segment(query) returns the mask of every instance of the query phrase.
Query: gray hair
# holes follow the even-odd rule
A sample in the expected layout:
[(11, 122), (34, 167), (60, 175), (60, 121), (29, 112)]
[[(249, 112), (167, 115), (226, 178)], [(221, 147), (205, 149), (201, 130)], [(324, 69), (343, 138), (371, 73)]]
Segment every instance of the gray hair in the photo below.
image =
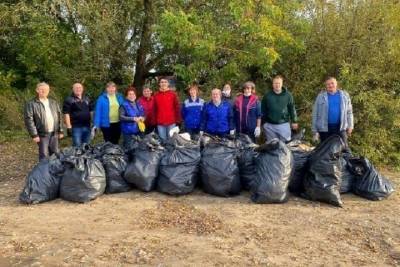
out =
[(250, 88), (255, 89), (255, 83), (251, 81), (246, 81), (248, 82), (243, 83), (242, 88), (242, 90), (246, 88), (247, 87), (252, 87)]
[(45, 82), (41, 82), (36, 85), (36, 89), (41, 88), (39, 87), (45, 86), (49, 88), (50, 88), (49, 84), (48, 84)]
[(106, 88), (111, 87), (117, 87), (115, 83), (111, 81), (106, 84)]

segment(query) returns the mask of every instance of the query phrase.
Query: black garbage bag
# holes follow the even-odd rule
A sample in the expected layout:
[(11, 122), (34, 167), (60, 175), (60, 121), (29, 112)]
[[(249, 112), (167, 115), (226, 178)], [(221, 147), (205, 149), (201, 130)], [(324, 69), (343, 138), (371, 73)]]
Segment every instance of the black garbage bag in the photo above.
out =
[(130, 155), (131, 161), (129, 162), (124, 175), (125, 180), (130, 183), (134, 185), (139, 189), (143, 191), (148, 192), (154, 190), (156, 186), (159, 170), (160, 161), (163, 155), (165, 149), (161, 144), (158, 136), (152, 133), (137, 141), (140, 142), (134, 150), (130, 151)]
[(341, 180), (340, 193), (342, 194), (351, 192), (354, 180), (355, 175), (351, 172), (348, 162), (352, 157), (351, 153), (347, 152), (343, 152), (343, 157), (341, 157), (342, 165), (342, 173)]
[(394, 192), (394, 188), (391, 182), (384, 176), (380, 174), (369, 160), (363, 157), (353, 158), (349, 159), (348, 163), (350, 171), (355, 175), (354, 178), (352, 190), (355, 194), (367, 199), (376, 201), (385, 199), (389, 196)]
[(131, 190), (131, 186), (124, 178), (124, 173), (127, 167), (128, 161), (127, 157), (125, 154), (123, 149), (118, 145), (111, 144), (106, 147), (103, 151), (101, 160), (106, 173), (106, 186), (105, 193), (111, 194), (112, 193), (119, 193), (126, 192)]
[(161, 192), (173, 195), (180, 195), (187, 194), (193, 191), (196, 185), (198, 178), (199, 165), (201, 156), (200, 149), (200, 143), (195, 141), (187, 140), (183, 138), (178, 134), (173, 134), (175, 135), (166, 142), (166, 152), (163, 156), (160, 163), (157, 189)]
[(106, 185), (105, 171), (102, 164), (99, 160), (85, 156), (78, 157), (69, 157), (63, 160), (65, 170), (63, 174), (60, 189), (60, 197), (68, 201), (84, 203), (93, 200), (104, 193)]
[(236, 195), (240, 193), (241, 187), (238, 164), (237, 161), (237, 151), (235, 142), (230, 140), (217, 138), (213, 138), (206, 143), (202, 152), (201, 162), (200, 166), (201, 172), (201, 178), (202, 186), (205, 192), (215, 195), (225, 197)]
[(256, 172), (256, 178), (251, 189), (251, 200), (256, 203), (282, 203), (287, 201), (288, 197), (288, 189), (289, 181), (293, 166), (293, 157), (291, 152), (285, 144), (277, 139), (274, 139), (269, 142), (260, 146), (257, 150), (258, 154), (255, 160)]
[(63, 167), (59, 159), (55, 157), (51, 157), (50, 159), (44, 159), (34, 166), (34, 167), (29, 173), (26, 178), (25, 186), (23, 190), (20, 194), (19, 198), (22, 203), (29, 204), (36, 204), (56, 199), (59, 195), (59, 190), (61, 179), (60, 175), (63, 171)]
[(255, 148), (258, 147), (248, 136), (243, 134), (239, 134), (237, 138), (238, 156), (238, 164), (241, 183), (242, 188), (246, 190), (250, 190), (251, 186), (255, 179), (255, 158), (257, 154), (255, 151)]
[(304, 184), (305, 194), (302, 195), (309, 199), (325, 202), (337, 206), (342, 206), (342, 201), (340, 195), (340, 191), (342, 171), (342, 163), (341, 158), (343, 149), (345, 145), (341, 137), (337, 135), (333, 135), (320, 144), (312, 153), (309, 160), (309, 170), (304, 180)]
[(312, 150), (305, 148), (306, 144), (300, 140), (296, 139), (288, 143), (288, 147), (292, 153), (294, 161), (294, 166), (290, 178), (289, 187), (289, 191), (294, 194), (299, 195), (305, 190), (303, 185), (304, 181), (304, 177), (306, 176), (308, 168), (308, 160), (312, 152)]

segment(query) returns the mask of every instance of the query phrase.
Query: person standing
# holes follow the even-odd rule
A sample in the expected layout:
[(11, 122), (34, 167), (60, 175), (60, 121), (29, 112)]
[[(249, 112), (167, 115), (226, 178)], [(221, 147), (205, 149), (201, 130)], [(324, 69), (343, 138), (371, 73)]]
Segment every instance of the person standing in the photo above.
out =
[(296, 130), (298, 129), (297, 116), (294, 100), (292, 95), (287, 88), (283, 88), (283, 76), (278, 75), (273, 78), (273, 89), (265, 94), (262, 100), (261, 108), (264, 124), (263, 126), (267, 142), (277, 137), (284, 142), (291, 141), (291, 129)]
[(189, 95), (187, 99), (185, 99), (182, 105), (182, 116), (184, 123), (185, 129), (191, 136), (199, 134), (200, 130), (202, 112), (204, 104), (204, 100), (199, 97), (199, 89), (197, 85), (191, 85), (188, 90)]
[(312, 115), (312, 126), (313, 138), (316, 142), (319, 138), (322, 142), (332, 135), (340, 135), (347, 146), (348, 136), (351, 136), (354, 127), (353, 110), (351, 100), (349, 94), (345, 91), (338, 88), (336, 77), (328, 77), (325, 81), (325, 90), (319, 93), (314, 103)]
[(159, 80), (159, 91), (155, 94), (154, 99), (154, 107), (157, 126), (157, 130), (159, 135), (162, 140), (166, 140), (169, 135), (169, 131), (173, 128), (177, 126), (175, 125), (181, 122), (181, 116), (179, 100), (177, 95), (175, 91), (170, 90), (169, 86), (169, 82), (167, 78), (161, 77)]
[(242, 133), (247, 135), (255, 142), (256, 138), (260, 137), (261, 131), (261, 104), (258, 98), (255, 94), (255, 84), (249, 80), (248, 82), (244, 83), (242, 87), (243, 93), (236, 98), (234, 108), (234, 120), (236, 124), (236, 129), (237, 133)]
[(128, 87), (125, 92), (125, 99), (123, 103), (119, 109), (119, 113), (121, 124), (121, 128), (123, 136), (123, 145), (125, 148), (129, 148), (131, 143), (132, 137), (141, 133), (138, 124), (140, 122), (145, 122), (145, 115), (144, 110), (139, 101), (136, 101), (137, 97), (136, 96), (136, 89), (133, 87)]
[(217, 135), (215, 136), (225, 137), (229, 135), (234, 135), (235, 133), (233, 118), (233, 110), (229, 102), (222, 100), (222, 94), (220, 89), (214, 88), (211, 93), (211, 101), (205, 104), (203, 109), (202, 116), (202, 120), (200, 130), (200, 136), (205, 132), (211, 135)]
[(91, 119), (93, 111), (93, 103), (89, 97), (84, 94), (84, 86), (80, 83), (75, 83), (72, 87), (72, 94), (66, 98), (63, 104), (63, 110), (65, 123), (67, 130), (68, 135), (72, 136), (73, 146), (77, 147), (81, 145), (90, 143), (90, 129)]
[(147, 86), (143, 88), (142, 93), (142, 97), (140, 97), (139, 102), (143, 108), (144, 109), (145, 117), (145, 123), (146, 127), (145, 134), (148, 134), (154, 131), (156, 127), (156, 120), (154, 112), (154, 98), (152, 95), (152, 90), (148, 87)]
[(26, 104), (24, 110), (24, 120), (26, 128), (33, 141), (38, 144), (39, 154), (39, 161), (59, 151), (58, 140), (63, 138), (62, 116), (60, 107), (56, 100), (47, 97), (49, 96), (50, 88), (47, 83), (42, 82), (37, 84), (36, 89), (37, 96)]
[(234, 106), (234, 99), (232, 93), (231, 85), (229, 83), (225, 83), (222, 90), (222, 100), (225, 101), (229, 102), (232, 107)]
[(118, 144), (120, 139), (121, 131), (119, 117), (119, 108), (124, 100), (122, 95), (117, 92), (117, 85), (113, 82), (109, 82), (106, 86), (106, 90), (99, 96), (96, 102), (94, 121), (94, 125), (93, 132), (100, 128), (103, 134), (104, 142), (110, 142), (114, 144)]

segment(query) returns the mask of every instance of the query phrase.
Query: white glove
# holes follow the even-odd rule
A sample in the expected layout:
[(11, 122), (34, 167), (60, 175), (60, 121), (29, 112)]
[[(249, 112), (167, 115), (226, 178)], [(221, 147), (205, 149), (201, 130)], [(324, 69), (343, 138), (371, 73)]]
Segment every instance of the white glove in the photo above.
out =
[(230, 135), (234, 135), (235, 134), (235, 130), (233, 129), (234, 130), (230, 130)]
[(318, 142), (320, 137), (318, 132), (314, 133), (313, 137), (313, 141), (316, 142)]
[(205, 131), (200, 131), (199, 134), (201, 136), (203, 136), (204, 132)]
[(93, 128), (92, 126), (90, 138), (91, 140), (94, 139), (96, 133), (96, 129), (97, 129), (95, 125)]
[(180, 132), (179, 127), (176, 126), (172, 128), (169, 132), (169, 136), (172, 137), (175, 133), (179, 133)]
[(261, 133), (261, 128), (260, 127), (256, 127), (254, 131), (254, 134), (257, 139), (260, 135)]

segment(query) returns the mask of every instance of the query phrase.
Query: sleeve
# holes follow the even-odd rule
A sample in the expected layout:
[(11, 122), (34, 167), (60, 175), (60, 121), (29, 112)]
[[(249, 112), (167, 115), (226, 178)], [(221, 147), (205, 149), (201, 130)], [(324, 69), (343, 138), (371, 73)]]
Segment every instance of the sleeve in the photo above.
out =
[(267, 121), (266, 120), (267, 107), (266, 104), (266, 94), (265, 94), (262, 99), (261, 104), (261, 117), (263, 122)]
[(137, 103), (138, 110), (139, 112), (139, 116), (141, 117), (145, 117), (145, 114), (144, 109), (140, 102), (139, 101), (135, 103)]
[(126, 115), (126, 113), (125, 108), (121, 105), (119, 108), (119, 117), (120, 121), (126, 121), (124, 122), (128, 121), (130, 122), (134, 120), (134, 118)]
[(201, 131), (205, 131), (207, 120), (207, 104), (204, 104), (201, 115), (201, 122), (200, 129)]
[(98, 128), (100, 127), (101, 113), (102, 110), (100, 101), (98, 100), (100, 99), (97, 99), (95, 107), (94, 120), (94, 125), (97, 129)]
[(319, 98), (320, 96), (318, 95), (314, 103), (312, 113), (312, 128), (311, 126), (312, 133), (316, 133), (317, 131), (317, 124), (318, 108), (318, 104)]
[(38, 136), (37, 128), (36, 128), (33, 117), (33, 108), (31, 103), (26, 103), (24, 110), (24, 120), (26, 128), (30, 136), (33, 138)]
[(92, 99), (88, 98), (89, 107), (89, 111), (92, 112), (94, 111), (94, 101), (93, 103)]
[(261, 102), (258, 100), (257, 99), (256, 106), (256, 113), (257, 119), (261, 119), (262, 115), (261, 108)]
[(298, 120), (297, 114), (294, 101), (294, 98), (292, 94), (290, 94), (289, 104), (288, 106), (289, 112), (291, 123), (296, 123)]
[(229, 106), (229, 111), (228, 116), (229, 124), (229, 128), (230, 130), (234, 130), (235, 128), (234, 113), (233, 109), (234, 111), (234, 109), (230, 103)]
[(184, 101), (181, 105), (181, 117), (183, 121), (185, 119), (186, 109), (185, 103)]
[(59, 104), (58, 103), (57, 101), (56, 103), (57, 111), (59, 119), (58, 132), (61, 134), (63, 134), (64, 130), (63, 129), (63, 120), (61, 108)]
[(175, 106), (174, 104), (175, 108), (176, 120), (177, 123), (181, 123), (182, 121), (180, 106), (179, 100), (177, 95), (175, 92)]
[(66, 98), (63, 103), (63, 110), (62, 108), (63, 114), (70, 114), (71, 110), (70, 112), (71, 108), (71, 104), (69, 100), (69, 98)]
[(352, 129), (354, 128), (354, 124), (353, 109), (350, 97), (347, 93), (347, 102), (348, 100), (347, 107), (347, 113), (346, 115), (348, 124), (348, 128)]

